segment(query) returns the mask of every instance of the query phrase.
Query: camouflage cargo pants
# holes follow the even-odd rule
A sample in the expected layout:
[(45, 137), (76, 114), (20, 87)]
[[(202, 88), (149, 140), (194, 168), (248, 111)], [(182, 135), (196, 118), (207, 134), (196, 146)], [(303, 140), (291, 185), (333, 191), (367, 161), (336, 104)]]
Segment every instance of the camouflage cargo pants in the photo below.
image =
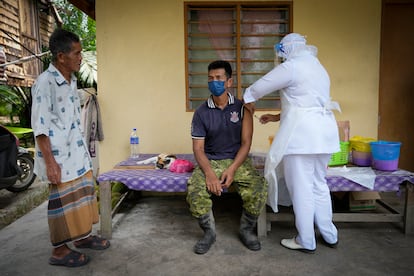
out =
[[(245, 162), (239, 167), (234, 176), (234, 180), (230, 188), (235, 188), (242, 200), (244, 209), (251, 215), (258, 216), (265, 205), (267, 198), (267, 182), (257, 171), (252, 164), (251, 159), (247, 158)], [(197, 218), (208, 213), (212, 206), (211, 193), (207, 190), (206, 185), (205, 176), (200, 167), (196, 167), (187, 184), (187, 201), (190, 206), (190, 211), (193, 216)], [(229, 159), (224, 160), (210, 160), (211, 167), (219, 178), (224, 170), (229, 167), (233, 160)]]

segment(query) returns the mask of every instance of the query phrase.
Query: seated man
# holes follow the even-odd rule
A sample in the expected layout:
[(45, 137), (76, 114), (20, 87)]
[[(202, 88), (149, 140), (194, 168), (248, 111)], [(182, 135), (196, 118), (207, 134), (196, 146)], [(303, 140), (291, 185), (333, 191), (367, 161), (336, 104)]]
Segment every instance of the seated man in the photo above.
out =
[(264, 178), (259, 175), (248, 156), (252, 140), (253, 126), (253, 121), (251, 112), (243, 107), (242, 101), (234, 97), (228, 90), (232, 85), (232, 67), (227, 61), (213, 61), (208, 67), (208, 86), (212, 95), (196, 110), (193, 117), (191, 133), (193, 142), (193, 151), (198, 165), (189, 180), (187, 199), (192, 215), (197, 218), (200, 226), (204, 232), (203, 238), (197, 242), (193, 251), (198, 254), (205, 254), (216, 240), (215, 225), (212, 210), (211, 194), (219, 195), (233, 183), (243, 202), (243, 209), (240, 224), (239, 237), (243, 244), (250, 250), (260, 250), (261, 246), (255, 231), (258, 216), (265, 205), (267, 197), (267, 183)]

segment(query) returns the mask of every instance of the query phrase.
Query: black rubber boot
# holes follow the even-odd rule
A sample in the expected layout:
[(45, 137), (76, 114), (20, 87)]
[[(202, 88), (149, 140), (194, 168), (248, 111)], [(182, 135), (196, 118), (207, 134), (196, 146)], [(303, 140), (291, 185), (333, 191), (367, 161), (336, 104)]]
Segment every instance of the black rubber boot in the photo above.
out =
[(216, 240), (215, 225), (214, 217), (212, 211), (209, 212), (209, 213), (198, 218), (198, 222), (200, 226), (203, 230), (204, 231), (204, 235), (202, 239), (198, 241), (194, 247), (194, 252), (197, 254), (205, 254), (209, 250), (211, 246), (215, 241)]
[(249, 249), (255, 251), (257, 251), (261, 249), (261, 245), (255, 232), (255, 229), (257, 222), (258, 217), (249, 214), (244, 210), (243, 209), (242, 215), (240, 221), (239, 237), (242, 243)]

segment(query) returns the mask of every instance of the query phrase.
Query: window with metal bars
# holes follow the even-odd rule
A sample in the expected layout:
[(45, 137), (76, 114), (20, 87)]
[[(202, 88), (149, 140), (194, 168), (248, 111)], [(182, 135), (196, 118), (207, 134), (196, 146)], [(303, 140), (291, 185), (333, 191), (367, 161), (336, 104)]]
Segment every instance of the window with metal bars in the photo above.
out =
[[(241, 99), (245, 88), (274, 68), (276, 56), (274, 50), (274, 45), (279, 42), (284, 36), (292, 31), (292, 1), (282, 2), (216, 2), (211, 4), (206, 2), (188, 2), (184, 3), (185, 13), (186, 77), (186, 111), (193, 111), (210, 96), (207, 83), (207, 67), (210, 62), (220, 59), (230, 62), (233, 70), (233, 83), (232, 92), (236, 97)], [(256, 102), (256, 110), (276, 110), (280, 109), (279, 91), (275, 91)]]

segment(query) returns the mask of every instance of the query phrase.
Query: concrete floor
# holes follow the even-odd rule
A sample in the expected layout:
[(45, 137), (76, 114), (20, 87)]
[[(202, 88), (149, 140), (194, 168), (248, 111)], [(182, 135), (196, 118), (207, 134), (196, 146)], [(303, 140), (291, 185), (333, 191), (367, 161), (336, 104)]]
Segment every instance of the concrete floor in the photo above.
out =
[(11, 192), (6, 189), (0, 189), (0, 229), (1, 229), (13, 222), (17, 219), (29, 212), (34, 208), (40, 205), (47, 199), (48, 195), (48, 185), (44, 182), (40, 182), (38, 178), (36, 178), (32, 185), (26, 190), (21, 192)]
[(184, 196), (152, 196), (128, 199), (124, 209), (114, 217), (114, 231), (110, 249), (103, 251), (82, 250), (92, 258), (88, 265), (78, 268), (67, 268), (48, 265), (48, 259), (51, 253), (46, 216), (46, 202), (13, 223), (0, 230), (0, 275), (166, 275), (345, 275), (414, 275), (414, 262), (412, 258), (414, 245), (414, 236), (403, 235), (401, 225), (389, 223), (337, 223), (339, 231), (339, 247), (335, 249), (328, 248), (319, 243), (315, 254), (307, 254), (283, 248), (279, 243), (281, 238), (292, 237), (295, 233), (293, 222), (272, 222), (272, 230), (266, 238), (262, 239), (262, 250), (257, 252), (250, 251), (242, 245), (237, 236), (240, 211), (240, 201), (235, 197), (230, 195), (215, 201), (214, 209), (217, 231), (217, 241), (206, 255), (195, 255), (192, 250), (194, 243), (203, 235), (196, 222), (190, 215)]

